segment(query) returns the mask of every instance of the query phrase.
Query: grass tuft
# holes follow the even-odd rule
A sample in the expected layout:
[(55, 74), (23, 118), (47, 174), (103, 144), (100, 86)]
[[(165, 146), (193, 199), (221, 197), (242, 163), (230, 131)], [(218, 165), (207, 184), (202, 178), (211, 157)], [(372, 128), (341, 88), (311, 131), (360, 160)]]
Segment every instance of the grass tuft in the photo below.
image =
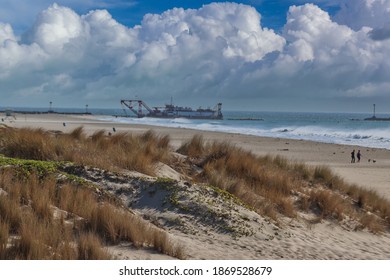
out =
[[(169, 136), (161, 136), (152, 131), (136, 136), (126, 133), (116, 133), (108, 137), (102, 129), (88, 137), (81, 126), (68, 134), (54, 135), (42, 130), (1, 128), (0, 143), (0, 152), (8, 158), (0, 155), (0, 258), (7, 259), (110, 259), (110, 255), (101, 247), (122, 242), (130, 242), (136, 247), (152, 248), (178, 258), (184, 258), (183, 248), (174, 244), (167, 233), (126, 210), (124, 206), (113, 202), (87, 183), (78, 184), (76, 180), (64, 179), (64, 174), (59, 172), (60, 161), (71, 161), (80, 165), (89, 165), (108, 170), (119, 171), (123, 169), (134, 170), (152, 175), (157, 162), (172, 164)], [(188, 157), (181, 164), (188, 177), (220, 189), (220, 193), (232, 195), (249, 208), (278, 222), (281, 217), (297, 218), (302, 211), (316, 214), (316, 220), (327, 219), (337, 222), (347, 218), (356, 221), (359, 229), (365, 228), (375, 233), (390, 229), (390, 203), (373, 191), (368, 191), (346, 183), (325, 166), (312, 168), (300, 163), (291, 163), (282, 157), (258, 156), (225, 142), (206, 142), (201, 135), (196, 135), (177, 150)], [(19, 236), (11, 240), (10, 236)]]
[(89, 233), (85, 233), (81, 234), (79, 243), (77, 248), (78, 254), (78, 259), (81, 260), (106, 260), (111, 259), (111, 258), (107, 251), (102, 249), (102, 244), (98, 236), (90, 232)]
[[(0, 188), (5, 191), (0, 195), (0, 256), (4, 259), (107, 259), (111, 258), (102, 248), (103, 244), (117, 244), (123, 241), (132, 243), (137, 247), (154, 248), (164, 253), (175, 254), (179, 257), (183, 255), (179, 247), (170, 242), (167, 233), (151, 225), (140, 217), (129, 212), (117, 202), (111, 204), (109, 197), (105, 198), (95, 192), (96, 188), (64, 182), (59, 184), (52, 176), (41, 178), (35, 174), (30, 174), (23, 177), (14, 177), (14, 173), (6, 170), (0, 170)], [(18, 236), (11, 244), (8, 239), (10, 234)], [(62, 215), (55, 215), (54, 209)]]
[[(332, 172), (329, 167), (323, 166), (311, 168), (301, 163), (293, 163), (280, 156), (274, 157), (270, 156), (258, 157), (249, 152), (233, 146), (226, 142), (206, 143), (201, 136), (197, 135), (188, 141), (182, 144), (178, 151), (188, 156), (190, 164), (195, 165), (202, 169), (202, 173), (198, 171), (191, 173), (191, 169), (182, 168), (181, 170), (188, 170), (188, 176), (196, 176), (198, 180), (215, 186), (233, 194), (260, 214), (267, 216), (276, 221), (282, 216), (294, 218), (301, 211), (309, 211), (317, 215), (317, 219), (329, 219), (340, 221), (348, 217), (358, 222), (362, 228), (367, 228), (374, 232), (380, 231), (390, 227), (390, 205), (388, 201), (380, 197), (377, 193), (365, 190), (346, 183)], [(375, 213), (372, 219), (367, 219), (367, 212)]]
[(133, 170), (152, 175), (154, 174), (154, 167), (157, 162), (169, 163), (171, 161), (169, 141), (169, 137), (156, 135), (153, 131), (149, 131), (141, 135), (136, 136), (125, 133), (118, 133), (110, 137), (106, 136), (103, 130), (97, 131), (88, 138), (82, 126), (78, 127), (68, 134), (57, 135), (53, 135), (42, 129), (22, 129), (2, 128), (3, 132), (0, 136), (0, 152), (9, 157), (33, 160), (58, 161), (69, 161), (83, 165), (88, 165), (108, 170), (117, 171), (123, 169)]

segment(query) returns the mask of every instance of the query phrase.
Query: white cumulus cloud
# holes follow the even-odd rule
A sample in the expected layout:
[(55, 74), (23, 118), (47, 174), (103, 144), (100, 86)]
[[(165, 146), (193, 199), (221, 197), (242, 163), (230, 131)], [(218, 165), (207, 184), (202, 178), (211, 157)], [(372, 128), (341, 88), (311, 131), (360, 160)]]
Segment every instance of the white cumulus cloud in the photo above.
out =
[(390, 0), (341, 0), (341, 9), (335, 17), (336, 21), (341, 24), (345, 24), (349, 26), (355, 30), (359, 30), (363, 27), (381, 28), (390, 22)]
[(4, 44), (6, 40), (10, 40), (15, 41), (17, 40), (15, 36), (12, 28), (10, 24), (5, 24), (0, 22), (0, 45)]
[(56, 54), (62, 51), (64, 46), (72, 40), (84, 35), (84, 28), (82, 20), (74, 11), (69, 8), (64, 7), (54, 4), (52, 6), (40, 13), (32, 29), (27, 36), (27, 43), (31, 44), (36, 43), (45, 51), (48, 53), (52, 53)]
[(328, 107), (332, 102), (336, 105), (338, 100), (345, 102), (355, 97), (362, 100), (361, 106), (363, 107), (368, 98), (385, 97), (390, 99), (388, 78), (390, 74), (390, 45), (385, 42), (374, 41), (371, 37), (371, 28), (363, 28), (357, 31), (333, 21), (329, 15), (314, 4), (306, 4), (302, 6), (291, 6), (287, 16), (287, 21), (282, 34), (287, 42), (285, 48), (277, 55), (261, 62), (255, 67), (248, 67), (239, 79), (245, 83), (234, 82), (241, 88), (247, 88), (247, 93), (253, 98), (257, 98), (259, 103), (264, 99), (280, 97), (280, 103), (290, 102), (295, 105), (309, 100), (316, 101), (318, 105), (324, 101), (328, 102)]
[[(260, 27), (260, 15), (253, 7), (231, 3), (214, 3), (195, 10), (173, 9), (160, 14), (147, 14), (140, 25), (130, 29), (120, 24), (105, 10), (96, 10), (80, 16), (69, 8), (54, 4), (40, 13), (33, 27), (17, 41), (9, 25), (1, 24), (1, 38), (11, 38), (13, 43), (2, 44), (0, 54), (10, 58), (0, 61), (0, 66), (8, 71), (7, 79), (3, 74), (2, 87), (12, 91), (15, 96), (30, 90), (43, 97), (54, 96), (67, 101), (71, 96), (82, 96), (99, 100), (111, 100), (112, 105), (121, 98), (132, 93), (147, 96), (154, 96), (175, 94), (180, 95), (188, 94), (209, 96), (217, 89), (219, 84), (229, 78), (230, 73), (244, 64), (260, 60), (269, 53), (282, 50), (285, 44), (285, 39), (268, 29)], [(22, 65), (26, 83), (16, 84), (17, 74), (21, 69)], [(29, 72), (33, 78), (27, 78)]]
[[(211, 100), (235, 104), (238, 98), (245, 107), (253, 109), (303, 109), (309, 101), (324, 106), (356, 98), (366, 105), (368, 98), (389, 98), (390, 48), (388, 41), (388, 26), (385, 13), (389, 0), (357, 0), (346, 3), (334, 18), (314, 4), (291, 6), (288, 12), (286, 24), (280, 35), (261, 25), (261, 14), (252, 7), (234, 3), (213, 3), (197, 9), (175, 8), (159, 14), (146, 14), (138, 26), (130, 28), (118, 23), (107, 10), (94, 10), (82, 15), (65, 6), (54, 4), (40, 13), (31, 28), (19, 38), (9, 23), (0, 23), (0, 89), (2, 102), (7, 105), (18, 104), (27, 97), (30, 105), (41, 106), (51, 100), (63, 106), (84, 106), (86, 101), (91, 106), (104, 106), (117, 107), (120, 99), (135, 96), (150, 99), (168, 100), (171, 96), (180, 101), (198, 100), (200, 104)], [(377, 16), (368, 18), (359, 17), (360, 4)], [(349, 16), (358, 18), (356, 23), (349, 22)]]

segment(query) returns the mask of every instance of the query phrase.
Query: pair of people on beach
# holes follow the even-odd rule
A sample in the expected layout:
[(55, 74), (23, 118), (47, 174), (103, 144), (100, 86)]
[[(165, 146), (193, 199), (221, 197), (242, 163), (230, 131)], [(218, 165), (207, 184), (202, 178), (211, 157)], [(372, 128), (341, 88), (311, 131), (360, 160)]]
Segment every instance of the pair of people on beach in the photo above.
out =
[[(351, 153), (351, 163), (355, 163), (355, 148)], [(358, 150), (357, 155), (356, 154), (358, 161), (359, 163), (361, 158), (361, 154), (360, 150)]]

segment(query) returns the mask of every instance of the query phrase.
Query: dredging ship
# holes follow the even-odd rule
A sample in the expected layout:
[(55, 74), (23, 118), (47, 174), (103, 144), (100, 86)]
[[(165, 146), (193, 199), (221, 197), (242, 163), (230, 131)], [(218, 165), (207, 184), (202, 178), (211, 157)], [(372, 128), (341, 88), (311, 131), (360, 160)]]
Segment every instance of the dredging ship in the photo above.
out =
[(147, 117), (158, 118), (176, 118), (199, 119), (223, 119), (222, 108), (222, 103), (218, 103), (214, 108), (208, 108), (204, 109), (200, 107), (200, 108), (194, 110), (190, 107), (185, 107), (177, 106), (173, 105), (171, 100), (171, 104), (167, 104), (163, 107), (150, 107), (142, 100), (132, 99), (127, 100), (121, 100), (121, 105), (127, 107), (133, 114), (139, 118)]

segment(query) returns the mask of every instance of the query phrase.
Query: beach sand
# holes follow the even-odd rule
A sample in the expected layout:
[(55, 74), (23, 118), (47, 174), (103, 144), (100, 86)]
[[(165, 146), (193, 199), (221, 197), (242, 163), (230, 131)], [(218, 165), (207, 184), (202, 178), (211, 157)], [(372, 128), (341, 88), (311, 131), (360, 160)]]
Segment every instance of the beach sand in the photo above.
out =
[[(386, 198), (390, 200), (390, 150), (345, 145), (331, 144), (300, 140), (264, 137), (187, 129), (118, 123), (99, 120), (99, 116), (81, 115), (43, 114), (39, 115), (17, 114), (16, 119), (8, 118), (3, 123), (13, 127), (24, 127), (43, 128), (47, 130), (56, 130), (66, 132), (72, 131), (76, 127), (83, 126), (87, 133), (92, 133), (98, 130), (104, 130), (111, 133), (125, 132), (134, 133), (142, 133), (150, 129), (161, 135), (169, 135), (173, 146), (177, 148), (185, 141), (197, 134), (202, 134), (206, 141), (227, 141), (237, 146), (250, 151), (258, 155), (279, 155), (293, 161), (305, 163), (314, 166), (326, 165), (346, 181), (367, 189), (374, 190)], [(353, 149), (361, 150), (362, 156), (361, 162), (352, 164), (350, 154)]]
[[(180, 220), (197, 233), (188, 233), (174, 229), (169, 230), (170, 237), (183, 246), (187, 259), (364, 259), (390, 259), (390, 235), (387, 231), (380, 234), (373, 234), (365, 230), (355, 230), (347, 224), (338, 224), (328, 220), (313, 224), (299, 219), (286, 218), (282, 221), (283, 225), (277, 224), (245, 208), (237, 209), (237, 215), (245, 218), (247, 225), (256, 231), (254, 235), (235, 238), (229, 235), (213, 231), (212, 225), (206, 225), (193, 223), (193, 217), (188, 217), (180, 213), (157, 213), (145, 207), (140, 214), (145, 215), (146, 211), (150, 211), (157, 216), (156, 220), (163, 215), (171, 215), (170, 220)], [(16, 119), (6, 119), (2, 123), (14, 127), (27, 127), (68, 132), (82, 125), (86, 132), (91, 134), (98, 130), (104, 130), (111, 134), (120, 132), (139, 133), (152, 129), (158, 134), (171, 136), (171, 145), (175, 148), (196, 134), (202, 134), (206, 141), (227, 141), (237, 146), (250, 151), (258, 155), (280, 155), (290, 160), (305, 163), (313, 166), (326, 165), (346, 181), (367, 189), (374, 190), (379, 194), (390, 200), (390, 150), (368, 148), (343, 145), (328, 144), (306, 141), (261, 137), (224, 133), (197, 131), (189, 129), (157, 127), (100, 121), (97, 116), (44, 114), (40, 115), (16, 115)], [(122, 244), (108, 248), (117, 259), (171, 259), (168, 256), (144, 249), (136, 250), (128, 244)], [(352, 149), (361, 150), (363, 157), (360, 163), (350, 163), (350, 153)], [(174, 171), (170, 172), (169, 177), (175, 176)]]

